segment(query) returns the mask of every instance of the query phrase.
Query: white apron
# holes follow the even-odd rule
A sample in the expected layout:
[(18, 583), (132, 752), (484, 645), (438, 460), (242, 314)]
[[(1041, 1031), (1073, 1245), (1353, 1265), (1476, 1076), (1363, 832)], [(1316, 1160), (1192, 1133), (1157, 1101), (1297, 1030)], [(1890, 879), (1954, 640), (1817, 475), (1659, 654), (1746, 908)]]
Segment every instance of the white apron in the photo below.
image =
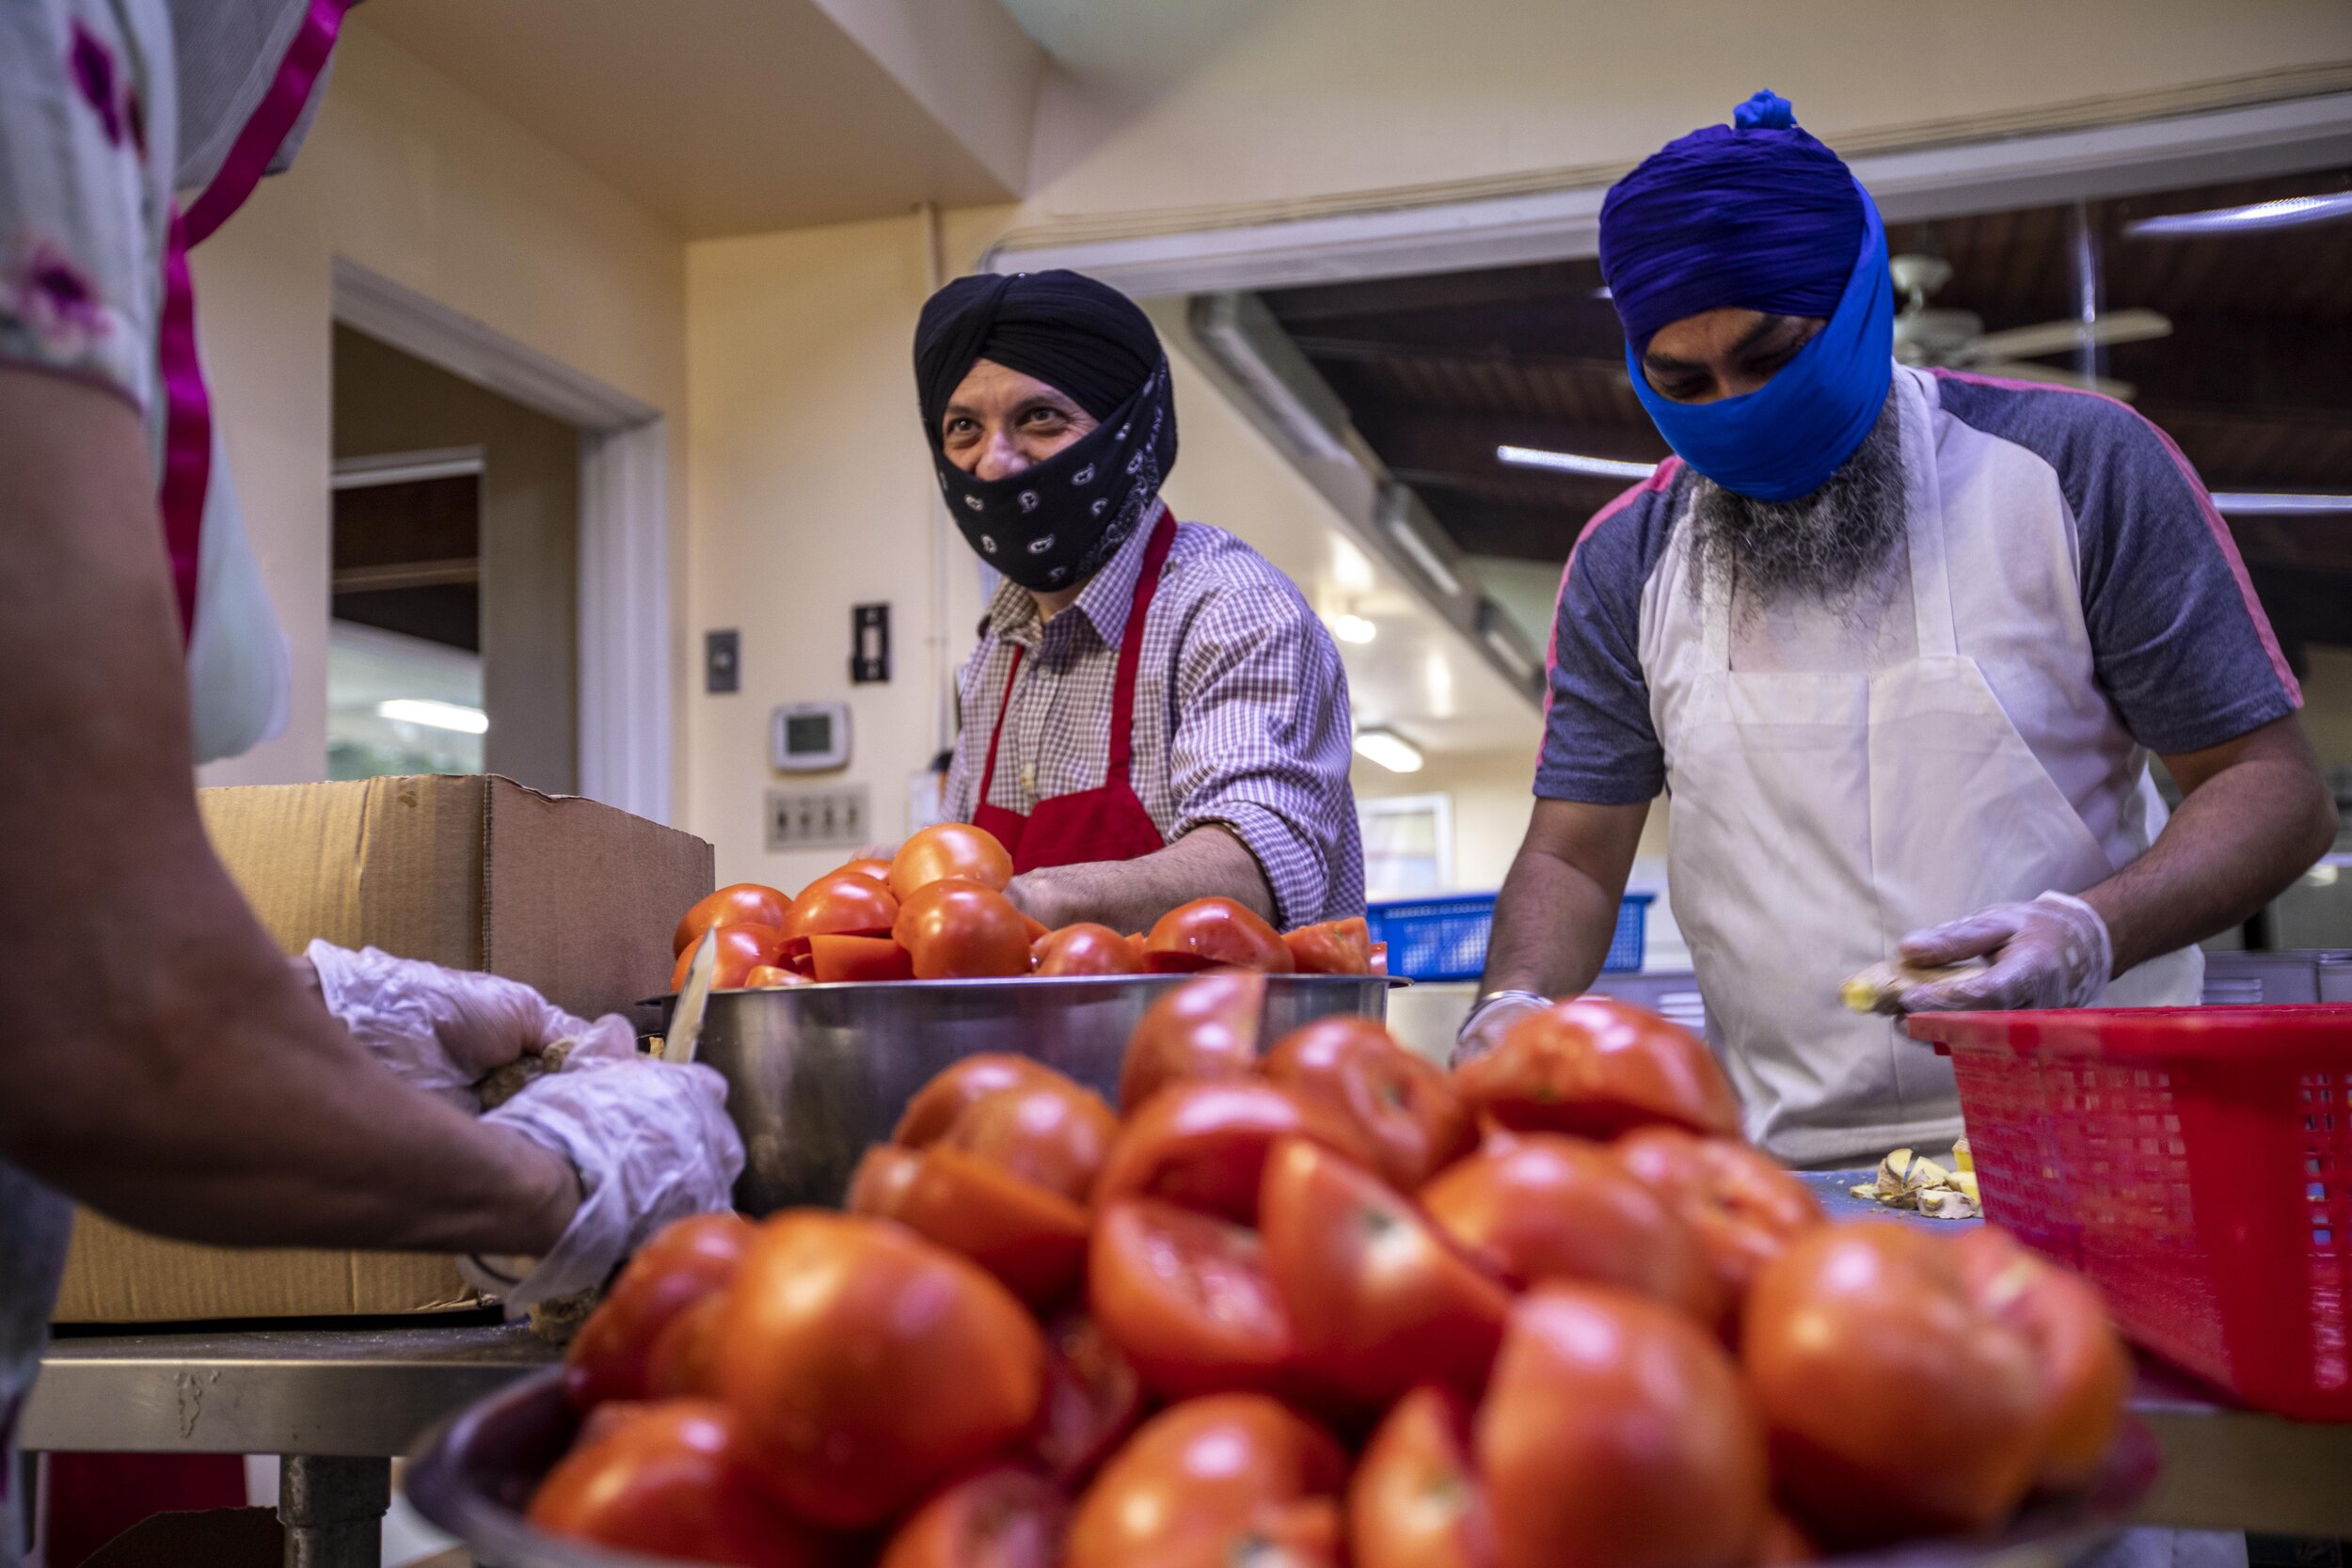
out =
[[(1741, 1093), (1748, 1135), (1788, 1164), (1815, 1166), (1873, 1160), (1899, 1145), (1945, 1145), (1962, 1130), (1950, 1066), (1887, 1019), (1851, 1013), (1838, 1001), (1839, 981), (1893, 953), (1903, 934), (2001, 902), (2091, 887), (2143, 852), (2165, 820), (2145, 763), (2096, 693), (2063, 502), (2016, 452), (1940, 415), (1930, 377), (1896, 372), (1907, 504), (1908, 589), (1890, 594), (1883, 615), (1896, 653), (1828, 673), (1778, 671), (1735, 635), (1731, 584), (1711, 579), (1694, 595), (1689, 575), (1700, 569), (1685, 517), (1645, 593), (1642, 654), (1672, 795), (1669, 891), (1706, 1002), (1711, 1043)], [(2193, 947), (2154, 959), (2115, 980), (2102, 1001), (2108, 1006), (2192, 1004), (2200, 998), (2202, 956)], [(2017, 715), (2005, 710), (1979, 658), (2000, 657)], [(2052, 772), (2073, 779), (2106, 832), (2095, 833)]]

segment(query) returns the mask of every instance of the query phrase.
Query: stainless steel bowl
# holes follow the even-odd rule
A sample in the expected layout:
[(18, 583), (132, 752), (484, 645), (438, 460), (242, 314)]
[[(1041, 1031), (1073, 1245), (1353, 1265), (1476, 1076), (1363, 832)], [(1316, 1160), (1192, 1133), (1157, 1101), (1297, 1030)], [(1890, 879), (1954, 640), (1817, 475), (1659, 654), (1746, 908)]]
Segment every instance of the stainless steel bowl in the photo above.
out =
[[(1183, 976), (1107, 976), (1073, 978), (849, 983), (712, 993), (705, 1020), (698, 1058), (722, 1073), (729, 1085), (729, 1110), (746, 1143), (748, 1164), (736, 1194), (738, 1207), (755, 1216), (795, 1204), (838, 1204), (856, 1161), (869, 1144), (887, 1139), (907, 1101), (932, 1076), (961, 1058), (983, 1052), (1014, 1053), (1036, 1058), (1115, 1100), (1124, 1045), (1146, 1009)], [(1314, 1018), (1342, 1012), (1383, 1019), (1389, 981), (1379, 976), (1269, 975), (1261, 1036), (1267, 1041)]]

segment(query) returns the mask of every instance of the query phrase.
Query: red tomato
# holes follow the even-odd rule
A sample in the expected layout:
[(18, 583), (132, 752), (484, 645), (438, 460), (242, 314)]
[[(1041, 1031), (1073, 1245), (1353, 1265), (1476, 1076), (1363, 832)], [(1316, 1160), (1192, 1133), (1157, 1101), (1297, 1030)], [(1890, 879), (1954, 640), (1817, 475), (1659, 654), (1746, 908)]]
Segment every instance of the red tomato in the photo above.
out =
[(804, 985), (812, 983), (809, 977), (795, 970), (784, 968), (771, 964), (762, 964), (755, 967), (746, 973), (743, 983), (745, 989), (775, 989)]
[(940, 1492), (898, 1527), (882, 1552), (877, 1568), (1057, 1568), (1067, 1503), (1051, 1482), (1027, 1471), (1003, 1467), (983, 1471)]
[(742, 883), (722, 888), (693, 905), (681, 919), (674, 934), (674, 955), (685, 953), (711, 926), (755, 925), (781, 930), (793, 902), (779, 890), (760, 884)]
[(966, 1105), (939, 1143), (983, 1159), (1080, 1205), (1087, 1203), (1120, 1129), (1118, 1118), (1098, 1095), (1059, 1074), (1041, 1069), (1046, 1075), (1035, 1081), (1000, 1089)]
[[(753, 969), (774, 964), (779, 955), (780, 937), (773, 928), (755, 925), (730, 925), (720, 927), (713, 939), (717, 950), (712, 983), (713, 990), (741, 989)], [(670, 986), (674, 992), (683, 989), (694, 950), (691, 947), (677, 957)]]
[(1722, 1287), (1689, 1227), (1648, 1188), (1598, 1146), (1555, 1134), (1533, 1133), (1509, 1136), (1443, 1173), (1419, 1195), (1427, 1212), (1454, 1240), (1521, 1288), (1548, 1281), (1581, 1280), (1615, 1285), (1680, 1308), (1712, 1329), (1720, 1325), (1725, 1305)]
[(1242, 904), (1225, 897), (1205, 897), (1181, 906), (1159, 918), (1145, 940), (1146, 961), (1153, 972), (1178, 973), (1225, 966), (1288, 974), (1294, 967), (1290, 950), (1267, 922)]
[(1268, 1274), (1291, 1320), (1298, 1361), (1318, 1386), (1359, 1406), (1381, 1407), (1420, 1382), (1440, 1382), (1473, 1394), (1485, 1382), (1510, 1305), (1508, 1293), (1469, 1259), (1413, 1205), (1359, 1164), (1305, 1138), (1288, 1137), (1277, 1143), (1265, 1165), (1261, 1221)]
[(1820, 1560), (1820, 1551), (1804, 1531), (1785, 1514), (1775, 1510), (1770, 1513), (1759, 1536), (1759, 1543), (1751, 1559), (1751, 1568), (1803, 1568)]
[(1347, 1459), (1329, 1433), (1267, 1396), (1225, 1394), (1181, 1402), (1148, 1421), (1106, 1464), (1073, 1513), (1067, 1545), (1065, 1568), (1123, 1568), (1188, 1543), (1236, 1544), (1279, 1521), (1291, 1505), (1337, 1494), (1346, 1475)]
[(1692, 1232), (1722, 1289), (1727, 1327), (1736, 1327), (1736, 1319), (1756, 1274), (1796, 1236), (1826, 1222), (1819, 1202), (1802, 1181), (1755, 1148), (1735, 1140), (1700, 1137), (1678, 1129), (1660, 1126), (1636, 1130), (1611, 1147), (1613, 1157), (1661, 1196)]
[(886, 859), (864, 857), (844, 863), (827, 876), (848, 873), (858, 874), (888, 886), (892, 863)]
[(1446, 1074), (1398, 1044), (1379, 1022), (1356, 1015), (1335, 1015), (1313, 1021), (1278, 1041), (1266, 1054), (1263, 1068), (1268, 1079), (1303, 1099), (1327, 1104), (1346, 1117), (1361, 1132), (1374, 1167), (1388, 1182), (1408, 1192), (1417, 1189), (1439, 1169), (1469, 1151), (1475, 1138), (1470, 1118)]
[(1281, 1382), (1294, 1348), (1288, 1317), (1266, 1271), (1263, 1249), (1256, 1232), (1210, 1216), (1148, 1199), (1127, 1199), (1099, 1209), (1089, 1249), (1088, 1288), (1090, 1310), (1104, 1334), (1133, 1364), (1148, 1388), (1170, 1398), (1231, 1389), (1271, 1387)]
[(658, 1337), (678, 1316), (701, 1299), (720, 1293), (735, 1276), (755, 1231), (751, 1223), (734, 1212), (698, 1215), (673, 1224), (650, 1239), (620, 1271), (605, 1299), (582, 1325), (566, 1351), (564, 1382), (572, 1407), (584, 1412), (601, 1402), (641, 1400), (647, 1397), (647, 1362)]
[(1661, 1122), (1715, 1135), (1737, 1134), (1740, 1105), (1727, 1079), (1696, 1036), (1644, 1009), (1603, 997), (1582, 997), (1558, 1002), (1510, 1025), (1497, 1048), (1462, 1065), (1454, 1073), (1455, 1085), (1471, 1109), (1516, 1130), (1559, 1132), (1606, 1139), (1638, 1127)]
[(1314, 1497), (1269, 1508), (1249, 1523), (1222, 1533), (1191, 1533), (1127, 1557), (1127, 1568), (1343, 1568), (1343, 1524), (1337, 1501), (1328, 1497)]
[(1011, 857), (993, 835), (972, 824), (944, 823), (919, 831), (903, 843), (891, 863), (888, 880), (891, 891), (903, 902), (926, 885), (948, 878), (969, 879), (1000, 893), (1014, 876)]
[(1759, 1535), (1770, 1506), (1766, 1434), (1731, 1358), (1712, 1336), (1677, 1311), (1618, 1290), (1581, 1284), (1542, 1286), (1516, 1305), (1488, 1391), (1476, 1420), (1474, 1451), (1492, 1509), (1502, 1568), (1741, 1568)]
[[(1743, 1360), (1755, 1397), (1772, 1435), (1775, 1490), (1802, 1524), (1832, 1549), (1868, 1544), (1922, 1534), (1964, 1532), (1994, 1525), (2014, 1510), (2033, 1482), (2048, 1415), (2037, 1356), (2026, 1334), (1971, 1301), (1960, 1250), (1947, 1240), (1897, 1222), (1864, 1222), (1814, 1228), (1763, 1268), (1750, 1294), (1742, 1329)], [(1917, 1447), (1922, 1421), (1933, 1422), (1933, 1463), (1921, 1464)]]
[(1143, 1389), (1137, 1371), (1090, 1316), (1079, 1310), (1063, 1314), (1045, 1327), (1048, 1359), (1041, 1426), (1032, 1449), (1048, 1475), (1058, 1483), (1072, 1487), (1085, 1481), (1113, 1448), (1122, 1442), (1142, 1414)]
[(914, 977), (914, 970), (910, 955), (890, 937), (840, 934), (820, 934), (807, 938), (813, 978), (819, 983), (896, 981)]
[(2096, 1289), (2076, 1275), (2025, 1249), (2004, 1231), (1985, 1227), (1961, 1235), (1953, 1242), (1970, 1294), (1979, 1307), (2021, 1330), (2040, 1363), (2047, 1414), (2036, 1481), (2054, 1491), (2083, 1485), (2095, 1478), (2119, 1431), (2132, 1375), (2131, 1362)]
[(1436, 1386), (1424, 1386), (1409, 1393), (1388, 1414), (1366, 1449), (1348, 1487), (1348, 1519), (1355, 1568), (1497, 1568), (1498, 1551), (1491, 1512), (1470, 1456), (1470, 1413), (1454, 1394)]
[(1010, 1053), (988, 1053), (963, 1057), (934, 1076), (909, 1101), (893, 1132), (893, 1142), (911, 1148), (922, 1148), (943, 1136), (967, 1105), (1004, 1087), (1045, 1079), (1071, 1082), (1034, 1059)]
[(1149, 1007), (1129, 1040), (1122, 1065), (1120, 1094), (1121, 1111), (1132, 1115), (1162, 1085), (1178, 1080), (1244, 1078), (1254, 1075), (1266, 982), (1263, 974), (1238, 970), (1207, 974), (1170, 990)]
[(794, 904), (783, 933), (787, 940), (830, 934), (878, 936), (891, 932), (899, 910), (899, 902), (882, 883), (857, 872), (840, 871), (819, 878), (804, 889)]
[(1104, 1166), (1095, 1190), (1098, 1206), (1134, 1196), (1152, 1197), (1243, 1223), (1254, 1223), (1259, 1215), (1263, 1176), (1270, 1150), (1280, 1137), (1300, 1134), (1359, 1160), (1367, 1156), (1364, 1141), (1353, 1123), (1332, 1109), (1259, 1080), (1181, 1083), (1155, 1095), (1127, 1122)]
[(1079, 923), (1046, 933), (1032, 944), (1038, 976), (1107, 975), (1142, 974), (1146, 967), (1126, 938), (1108, 927), (1091, 923)]
[(1306, 926), (1282, 934), (1296, 972), (1312, 974), (1370, 974), (1371, 944), (1366, 920), (1361, 915), (1340, 921)]
[(928, 1240), (974, 1261), (1031, 1305), (1050, 1305), (1068, 1294), (1078, 1279), (1087, 1251), (1087, 1212), (1075, 1203), (987, 1162), (940, 1143), (919, 1152), (886, 1144), (871, 1146), (852, 1175), (847, 1204), (849, 1212), (896, 1221)]
[(712, 1367), (718, 1322), (724, 1307), (724, 1291), (707, 1294), (673, 1317), (653, 1340), (646, 1358), (644, 1384), (647, 1398), (658, 1401), (683, 1398), (717, 1398), (718, 1390)]
[(966, 879), (951, 878), (930, 882), (902, 903), (893, 935), (912, 957), (917, 979), (996, 977), (1025, 974), (1031, 963), (1031, 942), (1023, 914), (1003, 894)]
[(1375, 975), (1385, 976), (1389, 974), (1388, 957), (1389, 947), (1385, 941), (1371, 943), (1368, 963), (1368, 973)]
[(893, 1224), (815, 1210), (795, 1210), (766, 1220), (744, 1260), (719, 1327), (715, 1371), (766, 1485), (795, 1513), (831, 1528), (861, 1528), (881, 1523), (962, 1469), (1029, 1430), (1041, 1400), (1045, 1348), (1037, 1325), (1016, 1297), (977, 1265)]
[(527, 1513), (532, 1524), (551, 1534), (650, 1556), (745, 1568), (810, 1568), (834, 1560), (834, 1546), (766, 1496), (747, 1465), (737, 1420), (725, 1407), (707, 1401), (678, 1401), (646, 1409), (578, 1448), (555, 1465), (532, 1498)]

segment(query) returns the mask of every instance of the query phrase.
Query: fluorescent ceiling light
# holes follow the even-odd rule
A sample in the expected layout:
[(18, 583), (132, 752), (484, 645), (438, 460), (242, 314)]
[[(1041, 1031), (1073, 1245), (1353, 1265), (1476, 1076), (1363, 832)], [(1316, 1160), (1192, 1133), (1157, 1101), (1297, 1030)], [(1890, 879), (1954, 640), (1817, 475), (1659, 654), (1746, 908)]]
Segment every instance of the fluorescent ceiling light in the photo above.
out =
[(2213, 492), (2212, 498), (2217, 509), (2226, 514), (2240, 515), (2352, 514), (2352, 495), (2320, 493)]
[(1359, 644), (1368, 643), (1374, 641), (1377, 633), (1376, 625), (1369, 619), (1356, 613), (1343, 613), (1330, 619), (1329, 626), (1334, 636), (1342, 641)]
[(377, 716), (388, 720), (471, 735), (484, 735), (490, 725), (486, 714), (480, 708), (428, 699), (394, 698), (381, 701), (376, 707)]
[(1421, 771), (1425, 758), (1420, 748), (1393, 732), (1381, 727), (1358, 731), (1354, 737), (1354, 748), (1358, 754), (1391, 771), (1407, 774)]
[(1497, 447), (1497, 457), (1506, 464), (1611, 478), (1646, 479), (1656, 471), (1654, 463), (1631, 462), (1508, 445)]
[(2352, 216), (2352, 191), (2291, 198), (2241, 206), (2149, 217), (2125, 223), (2124, 233), (2136, 238), (2196, 237), (2266, 230)]

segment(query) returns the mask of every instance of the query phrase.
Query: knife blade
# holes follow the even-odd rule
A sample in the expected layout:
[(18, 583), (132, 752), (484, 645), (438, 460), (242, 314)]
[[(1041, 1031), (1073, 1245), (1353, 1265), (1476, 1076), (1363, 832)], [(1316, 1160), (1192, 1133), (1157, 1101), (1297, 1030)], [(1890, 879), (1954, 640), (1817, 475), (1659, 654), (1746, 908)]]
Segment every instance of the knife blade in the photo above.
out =
[(715, 925), (700, 939), (668, 1021), (661, 1055), (666, 1062), (691, 1063), (695, 1058), (717, 961), (716, 935), (718, 928)]

